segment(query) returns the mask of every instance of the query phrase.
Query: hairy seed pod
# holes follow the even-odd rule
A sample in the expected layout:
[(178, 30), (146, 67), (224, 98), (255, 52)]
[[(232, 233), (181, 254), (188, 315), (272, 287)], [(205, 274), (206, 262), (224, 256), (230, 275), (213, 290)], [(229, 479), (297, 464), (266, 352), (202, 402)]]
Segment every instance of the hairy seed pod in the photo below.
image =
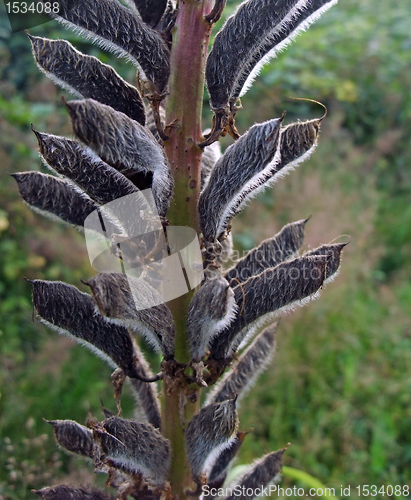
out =
[(166, 9), (167, 5), (167, 0), (133, 0), (138, 11), (143, 21), (148, 25), (154, 28), (156, 27), (163, 15)]
[(253, 385), (258, 376), (262, 373), (272, 360), (275, 350), (275, 334), (278, 323), (274, 323), (259, 334), (253, 342), (241, 356), (239, 360), (225, 375), (215, 386), (206, 399), (206, 404), (210, 404), (223, 401), (236, 392), (239, 402)]
[(240, 479), (236, 479), (236, 484), (229, 486), (234, 488), (237, 486), (236, 491), (242, 493), (239, 495), (230, 495), (226, 500), (233, 500), (237, 499), (244, 500), (251, 500), (256, 496), (252, 493), (258, 488), (266, 487), (279, 479), (279, 475), (281, 471), (283, 459), (283, 454), (285, 450), (281, 450), (271, 453), (258, 460), (252, 465), (250, 470), (245, 473)]
[(322, 118), (301, 122), (292, 123), (282, 129), (281, 134), (280, 143), (281, 159), (277, 168), (278, 172), (286, 167), (287, 169), (294, 168), (300, 163), (309, 158), (309, 157), (316, 147), (319, 135), (321, 122)]
[(114, 500), (114, 497), (102, 491), (95, 489), (75, 488), (70, 486), (64, 485), (57, 485), (59, 486), (41, 488), (43, 489), (35, 491), (33, 492), (42, 498), (40, 499), (47, 500)]
[(254, 47), (252, 53), (248, 58), (248, 64), (240, 67), (230, 97), (230, 107), (233, 108), (237, 99), (246, 93), (263, 66), (278, 55), (284, 48), (296, 38), (296, 36), (304, 31), (326, 11), (332, 6), (336, 4), (338, 0), (299, 0), (282, 21), (271, 32), (270, 36), (265, 38), (260, 45)]
[(166, 43), (158, 33), (136, 17), (129, 9), (123, 6), (116, 0), (65, 0), (64, 5), (59, 14), (54, 17), (65, 25), (79, 32), (98, 44), (103, 48), (126, 58), (138, 66), (142, 72), (141, 77), (146, 79), (153, 83), (160, 94), (165, 92), (170, 72), (170, 54)]
[(186, 430), (186, 447), (188, 460), (193, 476), (195, 477), (208, 472), (210, 467), (225, 448), (227, 448), (234, 440), (238, 425), (238, 419), (236, 407), (236, 400), (235, 398), (204, 407), (193, 418), (189, 423)]
[[(201, 190), (203, 190), (207, 182), (213, 168), (222, 155), (220, 143), (216, 141), (209, 146), (205, 147), (203, 153), (201, 163)], [(203, 132), (203, 135), (206, 135), (210, 130)]]
[[(131, 378), (130, 380), (132, 389), (136, 402), (136, 410), (139, 417), (138, 421), (146, 421), (156, 428), (161, 429), (161, 411), (158, 392), (155, 384), (142, 381), (136, 378)], [(137, 375), (146, 379), (154, 377), (148, 365), (146, 362), (143, 364), (141, 357), (137, 364)]]
[(228, 148), (212, 170), (208, 183), (200, 195), (199, 202), (199, 210), (200, 224), (205, 240), (212, 242), (226, 230), (232, 217), (237, 214), (247, 200), (258, 192), (260, 188), (272, 174), (278, 161), (277, 153), (282, 119), (274, 119), (263, 123), (255, 125)]
[(316, 19), (329, 7), (334, 4), (337, 0), (285, 0), (281, 2), (277, 0), (249, 0), (242, 3), (233, 15), (229, 17), (220, 32), (216, 35), (213, 47), (207, 60), (206, 69), (206, 81), (210, 96), (211, 105), (214, 110), (223, 109), (230, 103), (232, 110), (238, 97), (244, 93), (264, 62), (272, 57), (296, 36), (298, 32), (304, 29)]
[[(167, 305), (163, 303), (150, 307), (151, 299), (159, 294), (144, 280), (131, 277), (117, 273), (100, 273), (86, 283), (91, 287), (94, 299), (100, 312), (107, 321), (129, 327), (145, 337), (151, 346), (160, 350), (166, 359), (174, 357), (174, 345), (175, 327), (173, 318)], [(148, 307), (143, 306), (147, 303)]]
[(246, 333), (245, 328), (263, 316), (288, 306), (302, 304), (316, 293), (324, 284), (328, 255), (317, 255), (315, 256), (305, 256), (280, 264), (274, 268), (269, 269), (251, 278), (234, 288), (235, 298), (239, 311), (236, 318), (227, 329), (213, 340), (211, 350), (214, 359), (223, 359), (230, 355), (230, 351), (234, 348), (231, 344), (234, 340), (236, 350), (243, 339), (238, 336), (240, 332)]
[(270, 35), (270, 31), (275, 28), (299, 0), (289, 0), (281, 2), (274, 0), (249, 0), (241, 4), (233, 15), (227, 19), (222, 29), (216, 35), (212, 49), (208, 57), (206, 67), (206, 79), (212, 109), (223, 109), (228, 103), (243, 66), (248, 66), (254, 50)]
[(75, 95), (86, 98), (91, 98), (116, 110), (123, 113), (145, 126), (145, 106), (137, 89), (130, 85), (119, 76), (111, 66), (102, 63), (96, 57), (85, 55), (78, 51), (68, 42), (64, 40), (53, 40), (29, 35), (32, 44), (34, 57), (39, 68), (53, 81)]
[[(205, 355), (212, 339), (228, 326), (235, 316), (236, 310), (236, 305), (234, 299), (234, 294), (227, 281), (222, 277), (218, 277), (204, 282), (191, 301), (189, 306), (187, 320), (187, 331), (190, 347), (190, 353), (192, 361), (199, 362)], [(226, 399), (227, 399), (232, 395), (230, 394)]]
[(80, 194), (74, 186), (68, 181), (54, 176), (33, 171), (12, 174), (18, 184), (19, 191), (24, 200), (33, 210), (53, 219), (65, 222), (83, 229), (84, 222), (88, 215), (99, 207), (96, 203), (91, 200), (85, 193)]
[(103, 421), (95, 428), (94, 435), (98, 443), (99, 452), (96, 457), (96, 463), (106, 458), (112, 461), (118, 467), (130, 473), (140, 473), (154, 485), (160, 485), (166, 482), (170, 461), (170, 450), (169, 441), (162, 436), (159, 431), (149, 424), (137, 422), (116, 417), (112, 417)]
[(124, 176), (108, 165), (100, 160), (94, 155), (80, 146), (77, 142), (61, 137), (43, 133), (35, 132), (39, 145), (40, 152), (47, 166), (59, 174), (69, 179), (77, 185), (84, 191), (94, 200), (103, 205), (121, 197), (131, 194), (139, 192), (137, 188)]
[(309, 256), (324, 255), (328, 256), (327, 266), (326, 271), (326, 277), (325, 275), (326, 282), (331, 281), (335, 278), (339, 269), (340, 264), (341, 260), (341, 254), (342, 250), (348, 243), (337, 243), (333, 244), (323, 245), (304, 254), (304, 256)]
[(54, 420), (46, 422), (53, 425), (55, 437), (58, 443), (63, 447), (69, 451), (78, 454), (92, 458), (93, 456), (93, 440), (92, 431), (86, 427), (77, 423), (77, 422), (70, 420)]
[(127, 329), (123, 327), (107, 323), (104, 318), (95, 312), (95, 304), (91, 296), (82, 292), (75, 287), (62, 282), (57, 282), (38, 280), (29, 281), (33, 287), (33, 304), (43, 323), (55, 329), (60, 333), (73, 337), (80, 343), (84, 345), (109, 362), (112, 366), (119, 367), (127, 374), (134, 372), (134, 347), (132, 339)]
[(209, 474), (208, 478), (207, 483), (210, 488), (218, 488), (222, 486), (226, 478), (227, 474), (231, 467), (237, 455), (247, 433), (245, 432), (238, 432), (236, 437), (232, 443), (229, 447), (223, 450), (215, 462)]
[[(147, 115), (146, 127), (153, 135), (158, 143), (162, 146), (163, 146), (164, 142), (161, 138), (158, 132), (153, 111), (151, 106), (150, 106), (147, 111)], [(166, 120), (166, 115), (164, 107), (160, 105), (159, 107), (159, 111), (158, 111), (160, 120), (163, 124)]]
[(220, 243), (221, 247), (216, 255), (215, 264), (222, 267), (230, 260), (234, 249), (233, 236), (231, 232), (227, 234), (225, 233), (224, 237), (220, 239)]
[(276, 266), (282, 262), (294, 257), (297, 252), (302, 246), (304, 238), (304, 231), (307, 220), (301, 220), (286, 225), (275, 236), (264, 241), (256, 248), (252, 249), (247, 255), (240, 260), (225, 274), (225, 278), (230, 282), (231, 286), (236, 286), (237, 284), (245, 281), (252, 276), (259, 274), (265, 270)]
[[(172, 36), (171, 31), (175, 24), (176, 19), (178, 11), (176, 7), (177, 2), (174, 0), (167, 0), (167, 4), (166, 9), (162, 17), (155, 27), (156, 30), (161, 33), (161, 35), (167, 43), (169, 47), (172, 45)], [(135, 0), (128, 0), (133, 1)]]
[(149, 130), (127, 116), (91, 99), (77, 101), (70, 101), (67, 105), (72, 121), (74, 131), (77, 137), (90, 148), (105, 162), (123, 174), (128, 176), (134, 173), (152, 174), (152, 186), (153, 194), (159, 215), (164, 217), (168, 209), (173, 188), (173, 180), (170, 168), (164, 151)]

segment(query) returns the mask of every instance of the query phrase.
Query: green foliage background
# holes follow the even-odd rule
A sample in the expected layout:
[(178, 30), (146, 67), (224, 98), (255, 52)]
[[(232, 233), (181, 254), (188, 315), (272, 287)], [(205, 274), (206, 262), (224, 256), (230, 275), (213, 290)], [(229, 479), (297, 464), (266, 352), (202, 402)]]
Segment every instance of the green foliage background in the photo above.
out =
[[(411, 132), (411, 12), (407, 3), (390, 0), (342, 0), (265, 69), (242, 100), (243, 108), (238, 114), (238, 126), (242, 132), (252, 123), (274, 117), (287, 109), (287, 122), (318, 116), (323, 111), (311, 103), (289, 100), (289, 96), (313, 98), (326, 104), (330, 113), (323, 124), (319, 147), (310, 160), (249, 206), (233, 225), (237, 250), (246, 250), (278, 231), (284, 223), (313, 215), (307, 226), (306, 249), (347, 233), (351, 237), (338, 278), (326, 288), (320, 299), (284, 318), (278, 332), (278, 350), (272, 365), (241, 406), (242, 429), (250, 429), (238, 463), (247, 463), (264, 453), (292, 443), (284, 458), (287, 465), (310, 473), (328, 486), (336, 488), (366, 484), (411, 486), (411, 162), (409, 139)], [(89, 412), (100, 418), (100, 396), (109, 408), (114, 409), (108, 368), (90, 353), (32, 321), (30, 289), (23, 277), (61, 280), (81, 286), (80, 279), (91, 275), (81, 234), (48, 221), (23, 206), (14, 181), (7, 173), (42, 168), (29, 126), (32, 121), (37, 129), (71, 136), (69, 121), (60, 99), (63, 93), (37, 71), (31, 56), (29, 42), (23, 33), (10, 34), (3, 3), (0, 8), (0, 367), (0, 499), (34, 498), (30, 489), (66, 481), (89, 483), (94, 480), (90, 467), (58, 450), (53, 441), (52, 430), (41, 418), (68, 418), (84, 422)], [(30, 31), (37, 35), (69, 38), (79, 49), (111, 61), (114, 59), (50, 22)], [(114, 67), (131, 82), (135, 77), (132, 67), (114, 60)], [(132, 400), (125, 398), (124, 412), (131, 417)], [(306, 485), (285, 477), (284, 485)]]

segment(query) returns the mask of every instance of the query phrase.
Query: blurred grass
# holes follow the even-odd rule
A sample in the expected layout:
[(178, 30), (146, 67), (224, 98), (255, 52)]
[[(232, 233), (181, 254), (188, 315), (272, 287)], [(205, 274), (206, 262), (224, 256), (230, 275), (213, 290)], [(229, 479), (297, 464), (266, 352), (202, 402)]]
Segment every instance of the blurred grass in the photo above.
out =
[[(244, 108), (237, 115), (241, 132), (254, 122), (274, 117), (287, 108), (287, 122), (318, 116), (323, 112), (313, 104), (289, 100), (289, 96), (314, 98), (326, 104), (330, 112), (323, 124), (319, 147), (310, 160), (252, 203), (233, 225), (237, 249), (245, 251), (280, 229), (283, 224), (313, 215), (307, 226), (306, 249), (330, 241), (341, 234), (350, 234), (351, 242), (345, 251), (340, 275), (323, 292), (320, 299), (282, 319), (278, 334), (278, 349), (273, 364), (241, 406), (241, 428), (254, 430), (246, 439), (238, 463), (247, 463), (264, 453), (292, 443), (285, 455), (285, 465), (307, 472), (329, 487), (367, 484), (411, 484), (411, 317), (411, 154), (409, 146), (411, 108), (409, 60), (411, 44), (411, 13), (407, 4), (388, 0), (347, 0), (338, 4), (265, 69), (242, 101)], [(2, 181), (0, 185), (0, 393), (0, 499), (34, 498), (29, 489), (57, 483), (48, 476), (93, 482), (92, 466), (87, 468), (55, 448), (51, 429), (41, 418), (68, 418), (84, 422), (89, 412), (99, 417), (100, 396), (108, 407), (114, 409), (108, 368), (88, 352), (31, 321), (30, 289), (22, 277), (64, 280), (81, 287), (80, 279), (91, 275), (81, 235), (34, 215), (20, 200), (14, 181), (5, 173), (41, 168), (29, 126), (32, 121), (39, 130), (72, 135), (59, 97), (64, 94), (37, 72), (24, 34), (8, 34), (2, 18), (0, 26), (0, 165)], [(52, 22), (33, 29), (32, 33), (56, 38), (62, 34)], [(80, 50), (100, 54), (99, 50), (65, 32)], [(135, 75), (129, 65), (115, 63), (116, 68), (132, 82)], [(131, 398), (124, 400), (125, 413), (131, 415)], [(285, 477), (284, 485), (299, 484)]]

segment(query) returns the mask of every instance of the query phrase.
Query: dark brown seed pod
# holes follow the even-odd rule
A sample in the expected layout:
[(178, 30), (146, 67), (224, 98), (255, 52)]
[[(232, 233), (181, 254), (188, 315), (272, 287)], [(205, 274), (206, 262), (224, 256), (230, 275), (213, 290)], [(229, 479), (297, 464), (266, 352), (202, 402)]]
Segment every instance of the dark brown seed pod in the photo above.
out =
[(325, 280), (328, 255), (317, 255), (315, 256), (304, 256), (281, 264), (252, 277), (234, 288), (235, 298), (239, 311), (236, 318), (227, 329), (214, 339), (211, 348), (212, 358), (217, 359), (223, 359), (233, 354), (248, 333), (247, 328), (257, 320), (268, 314), (288, 306), (302, 305), (313, 296), (322, 286)]
[(132, 61), (141, 69), (141, 76), (154, 84), (157, 92), (162, 94), (166, 89), (170, 71), (170, 53), (167, 45), (160, 34), (139, 19), (130, 10), (114, 0), (66, 0), (59, 14), (54, 17), (65, 25), (79, 32), (98, 44), (104, 49), (111, 51)]
[(166, 9), (167, 5), (167, 0), (133, 0), (134, 3), (143, 21), (148, 25), (154, 28), (156, 27), (163, 15)]
[(216, 255), (215, 262), (217, 266), (221, 266), (223, 268), (231, 259), (234, 248), (233, 237), (231, 230), (228, 234), (224, 233), (223, 237), (219, 239), (221, 247)]
[(166, 304), (162, 303), (152, 307), (151, 299), (161, 302), (156, 291), (144, 280), (131, 277), (117, 273), (100, 273), (87, 282), (90, 287), (99, 310), (107, 321), (132, 328), (136, 332), (144, 336), (151, 346), (160, 350), (166, 359), (171, 359), (174, 355), (174, 346), (175, 326), (171, 313)]
[(45, 421), (50, 424), (53, 425), (55, 437), (59, 444), (70, 452), (93, 458), (93, 440), (92, 431), (86, 427), (81, 425), (74, 421), (70, 420), (55, 420), (51, 421)]
[(84, 225), (84, 222), (88, 215), (100, 206), (91, 200), (85, 193), (80, 194), (75, 186), (66, 180), (58, 178), (54, 176), (33, 171), (12, 174), (18, 184), (19, 191), (25, 202), (34, 210), (46, 216), (78, 227), (82, 229)]
[(245, 438), (247, 432), (238, 432), (236, 437), (232, 444), (227, 448), (223, 450), (215, 462), (211, 470), (207, 480), (207, 485), (211, 488), (218, 488), (222, 486), (233, 463)]
[(77, 137), (90, 148), (105, 162), (123, 174), (128, 176), (139, 173), (152, 175), (152, 186), (153, 194), (159, 215), (164, 217), (168, 209), (173, 189), (173, 180), (170, 168), (164, 151), (149, 130), (127, 116), (123, 113), (118, 112), (109, 107), (90, 99), (68, 102), (67, 107), (71, 117), (74, 131)]
[(341, 253), (343, 249), (348, 243), (336, 243), (330, 244), (323, 245), (315, 249), (305, 253), (305, 256), (309, 256), (324, 255), (328, 256), (327, 266), (326, 271), (326, 277), (325, 275), (326, 282), (333, 280), (336, 276), (341, 262)]
[(68, 42), (64, 40), (53, 40), (29, 35), (32, 44), (34, 57), (39, 68), (56, 83), (75, 95), (87, 98), (91, 98), (116, 110), (125, 114), (145, 126), (145, 107), (138, 90), (122, 79), (111, 66), (102, 63), (95, 57), (83, 54), (77, 50)]
[(233, 15), (228, 18), (223, 27), (216, 35), (212, 49), (208, 57), (206, 67), (206, 79), (212, 109), (223, 109), (228, 104), (237, 80), (241, 74), (243, 66), (247, 66), (251, 72), (250, 61), (254, 51), (270, 34), (281, 22), (295, 5), (298, 0), (289, 0), (282, 2), (271, 0), (250, 0), (241, 4)]
[[(236, 305), (234, 299), (234, 294), (227, 281), (223, 277), (218, 277), (204, 282), (191, 301), (188, 309), (187, 326), (187, 331), (190, 347), (191, 361), (199, 362), (205, 355), (212, 339), (228, 326), (235, 316), (236, 310)], [(232, 395), (230, 394), (224, 399), (228, 399)]]
[(236, 491), (242, 493), (238, 495), (231, 495), (227, 497), (227, 500), (232, 500), (236, 499), (245, 500), (252, 500), (255, 496), (253, 492), (258, 488), (266, 487), (279, 479), (279, 475), (281, 471), (283, 460), (283, 454), (286, 449), (283, 449), (269, 454), (258, 460), (252, 465), (250, 470), (245, 473), (241, 478), (236, 480), (236, 484), (229, 486), (234, 488), (237, 486)]
[(275, 349), (275, 334), (278, 323), (274, 323), (259, 334), (253, 342), (241, 356), (239, 360), (214, 387), (208, 396), (207, 394), (206, 404), (211, 404), (225, 400), (233, 394), (238, 394), (238, 403), (253, 385), (258, 377), (270, 363), (274, 355)]
[(133, 374), (135, 365), (134, 345), (131, 337), (127, 329), (118, 325), (109, 324), (102, 316), (96, 313), (95, 304), (91, 296), (82, 292), (75, 287), (62, 282), (36, 280), (30, 281), (33, 288), (33, 304), (42, 321), (49, 326), (55, 328), (58, 332), (75, 338), (79, 343), (83, 344), (115, 367), (119, 367), (127, 374)]
[[(147, 115), (146, 127), (153, 135), (158, 143), (163, 147), (164, 141), (160, 136), (157, 129), (155, 118), (152, 107), (150, 106), (147, 111)], [(158, 117), (164, 125), (166, 118), (165, 108), (163, 106), (159, 106), (158, 113)]]
[[(159, 397), (156, 385), (157, 384), (144, 382), (137, 378), (133, 377), (130, 380), (132, 389), (136, 400), (136, 409), (139, 421), (146, 421), (156, 428), (160, 429), (161, 425), (161, 410), (159, 401)], [(146, 379), (152, 378), (153, 374), (143, 356), (141, 352), (138, 349), (138, 360), (136, 364), (136, 372), (138, 377), (143, 377)]]
[(276, 0), (248, 0), (240, 5), (232, 16), (228, 18), (220, 32), (216, 35), (213, 47), (207, 60), (206, 71), (206, 81), (210, 96), (211, 107), (215, 110), (222, 110), (230, 104), (233, 113), (237, 98), (244, 93), (248, 87), (247, 80), (252, 80), (266, 60), (272, 57), (302, 30), (306, 28), (337, 0), (287, 0), (280, 2)]
[(169, 441), (162, 436), (159, 431), (149, 424), (137, 422), (116, 417), (110, 417), (94, 427), (94, 438), (98, 443), (98, 451), (95, 457), (95, 464), (101, 463), (107, 458), (117, 467), (129, 473), (140, 473), (153, 485), (161, 485), (165, 483), (170, 463), (170, 450)]
[(240, 67), (233, 86), (230, 96), (230, 108), (234, 110), (237, 99), (245, 94), (263, 66), (276, 56), (296, 38), (298, 34), (302, 33), (326, 11), (332, 6), (336, 4), (338, 0), (299, 0), (280, 24), (274, 27), (269, 36), (264, 39), (258, 46), (254, 46), (248, 60), (248, 64)]
[(238, 425), (238, 418), (236, 408), (236, 398), (219, 403), (205, 406), (193, 418), (188, 424), (186, 432), (186, 445), (188, 460), (192, 473), (194, 477), (207, 473), (214, 462), (224, 449), (231, 445), (235, 437)]
[(77, 185), (84, 191), (94, 200), (102, 205), (110, 202), (122, 197), (130, 194), (139, 193), (138, 189), (126, 178), (114, 169), (80, 146), (77, 142), (57, 136), (35, 132), (39, 145), (40, 152), (47, 166), (59, 174), (69, 179)]
[(65, 485), (59, 485), (52, 487), (46, 487), (33, 492), (39, 496), (44, 500), (116, 500), (112, 496), (102, 491), (95, 489), (76, 488)]
[(295, 168), (300, 163), (307, 160), (316, 147), (320, 131), (321, 122), (325, 117), (327, 113), (327, 108), (322, 104), (317, 101), (309, 99), (298, 99), (299, 100), (305, 100), (316, 103), (324, 107), (325, 113), (321, 118), (300, 122), (291, 123), (282, 129), (281, 134), (280, 143), (281, 159), (278, 165), (277, 170), (279, 171), (285, 169)]
[(206, 186), (199, 196), (199, 212), (200, 224), (205, 240), (212, 243), (226, 230), (231, 219), (239, 212), (246, 201), (256, 194), (272, 174), (278, 161), (277, 154), (282, 118), (255, 125), (226, 150), (224, 154), (216, 164), (212, 171)]
[(288, 224), (281, 229), (275, 236), (264, 241), (256, 248), (252, 249), (247, 255), (240, 260), (225, 274), (225, 278), (230, 282), (231, 286), (235, 286), (251, 277), (261, 273), (266, 269), (275, 267), (282, 262), (294, 257), (303, 244), (306, 219)]

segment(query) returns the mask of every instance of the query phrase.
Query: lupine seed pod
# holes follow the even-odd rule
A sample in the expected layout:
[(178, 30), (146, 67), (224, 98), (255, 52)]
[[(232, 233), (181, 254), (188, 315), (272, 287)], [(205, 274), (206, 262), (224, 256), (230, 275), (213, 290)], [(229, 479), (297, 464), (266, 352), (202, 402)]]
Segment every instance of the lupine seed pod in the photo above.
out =
[(227, 262), (230, 261), (233, 252), (234, 246), (233, 240), (233, 236), (231, 232), (230, 232), (221, 239), (220, 243), (221, 247), (219, 251), (216, 255), (215, 263), (219, 266), (224, 267)]
[(238, 98), (245, 94), (260, 71), (263, 66), (276, 56), (290, 43), (295, 39), (297, 35), (304, 31), (326, 11), (331, 7), (336, 4), (338, 0), (299, 0), (283, 20), (272, 32), (270, 36), (255, 49), (249, 57), (247, 65), (241, 67), (232, 90), (230, 97), (230, 107), (232, 108)]
[(239, 311), (236, 318), (227, 329), (214, 339), (212, 343), (211, 352), (214, 359), (223, 359), (228, 356), (235, 346), (231, 346), (233, 340), (237, 349), (243, 339), (242, 335), (247, 335), (246, 327), (265, 315), (291, 305), (302, 304), (316, 293), (324, 283), (326, 272), (326, 267), (329, 255), (317, 255), (315, 256), (304, 256), (281, 264), (252, 277), (234, 288), (235, 298)]
[[(212, 49), (208, 57), (206, 67), (206, 79), (212, 109), (222, 109), (227, 105), (231, 97), (237, 81), (243, 71), (241, 67), (249, 67), (253, 52), (261, 43), (269, 37), (271, 32), (285, 17), (299, 0), (290, 0), (279, 2), (275, 0), (250, 0), (241, 4), (233, 15), (228, 18), (220, 32), (216, 35)], [(249, 71), (253, 70), (252, 66)]]
[(76, 488), (70, 486), (64, 485), (60, 485), (52, 487), (46, 487), (33, 492), (38, 495), (41, 499), (46, 500), (114, 500), (114, 497), (102, 491), (94, 489)]
[(166, 9), (167, 4), (167, 0), (133, 0), (138, 11), (143, 21), (148, 25), (154, 28), (156, 27), (163, 15)]
[[(308, 257), (324, 255), (328, 258), (326, 266), (326, 270), (324, 283), (331, 281), (337, 276), (339, 269), (341, 258), (341, 251), (347, 243), (337, 244), (323, 245), (311, 251), (305, 253), (303, 257)], [(259, 318), (248, 324), (236, 335), (235, 339), (231, 344), (229, 351), (234, 352), (239, 348), (243, 347), (256, 331), (271, 321), (275, 313), (273, 313)], [(298, 305), (303, 305), (304, 301), (295, 303)]]
[(138, 333), (144, 336), (151, 346), (161, 351), (166, 359), (174, 357), (174, 345), (175, 327), (173, 318), (167, 305), (163, 303), (152, 307), (150, 300), (158, 298), (158, 293), (144, 280), (131, 277), (117, 273), (99, 273), (87, 283), (91, 288), (95, 302), (100, 312), (107, 321), (130, 327)]
[(208, 183), (200, 195), (199, 202), (199, 210), (200, 224), (205, 240), (212, 242), (226, 230), (232, 217), (237, 214), (248, 199), (257, 193), (259, 189), (271, 176), (278, 161), (277, 154), (282, 118), (255, 125), (228, 148), (212, 170)]
[(65, 222), (82, 229), (87, 216), (99, 207), (96, 203), (91, 200), (85, 193), (80, 194), (74, 186), (66, 180), (50, 175), (33, 171), (12, 174), (18, 184), (19, 191), (25, 202), (35, 211), (50, 218)]
[(69, 451), (78, 454), (92, 458), (93, 456), (93, 439), (92, 432), (90, 429), (71, 420), (54, 420), (46, 422), (53, 425), (55, 437), (58, 443), (63, 447)]
[(40, 152), (47, 166), (59, 174), (69, 179), (77, 185), (84, 191), (94, 200), (103, 205), (121, 197), (131, 194), (139, 192), (137, 188), (126, 178), (114, 169), (80, 146), (77, 142), (61, 137), (43, 133), (35, 132), (39, 145)]
[(137, 89), (130, 85), (119, 76), (111, 66), (102, 63), (95, 57), (83, 54), (77, 50), (68, 42), (64, 40), (53, 40), (29, 35), (32, 44), (34, 57), (39, 68), (53, 81), (75, 95), (87, 98), (91, 98), (116, 110), (123, 113), (145, 126), (145, 106)]
[[(222, 155), (220, 143), (217, 141), (209, 146), (205, 147), (203, 153), (201, 163), (201, 190), (203, 190), (207, 182), (213, 168)], [(203, 132), (203, 135), (206, 135), (210, 130)]]
[(211, 470), (207, 479), (207, 483), (210, 488), (218, 488), (222, 486), (226, 478), (227, 474), (231, 467), (237, 455), (247, 433), (245, 432), (238, 432), (236, 438), (228, 448), (224, 449), (218, 457), (213, 466)]
[[(292, 123), (283, 128), (281, 132), (280, 145), (281, 159), (276, 170), (280, 171), (286, 169), (287, 171), (294, 168), (307, 159), (308, 159), (316, 147), (319, 135), (321, 123), (326, 116), (327, 110), (324, 105), (325, 113), (321, 118), (300, 122)], [(309, 99), (307, 101), (317, 102)]]
[(173, 180), (166, 156), (163, 150), (149, 130), (122, 113), (91, 99), (76, 101), (70, 101), (67, 105), (72, 121), (74, 131), (77, 137), (90, 148), (105, 162), (126, 176), (136, 173), (152, 174), (152, 186), (153, 194), (159, 215), (164, 217), (168, 209), (173, 188)]
[[(139, 418), (138, 420), (150, 423), (154, 428), (161, 428), (161, 411), (157, 387), (155, 383), (149, 383), (140, 379), (153, 379), (153, 374), (139, 347), (133, 341), (135, 365), (133, 373), (129, 374), (131, 386), (136, 402), (136, 412)], [(107, 418), (113, 415), (106, 415)]]
[(257, 378), (265, 369), (271, 361), (274, 355), (275, 349), (275, 334), (278, 323), (274, 323), (259, 334), (253, 342), (241, 356), (239, 360), (215, 386), (207, 397), (205, 404), (211, 404), (223, 401), (235, 393), (238, 394), (238, 400), (240, 401), (252, 386)]
[[(162, 17), (155, 27), (156, 30), (161, 33), (162, 36), (170, 47), (172, 43), (172, 39), (171, 30), (174, 27), (177, 14), (177, 10), (176, 6), (177, 2), (174, 0), (167, 0), (167, 4), (166, 9)], [(135, 0), (128, 0), (133, 1)]]
[(66, 0), (65, 5), (61, 10), (59, 15), (54, 17), (59, 21), (97, 43), (104, 49), (114, 52), (130, 60), (138, 66), (142, 71), (141, 77), (147, 79), (155, 85), (157, 91), (161, 94), (165, 91), (170, 73), (170, 54), (166, 43), (158, 33), (136, 17), (130, 10), (122, 5), (116, 0)]
[(323, 245), (319, 247), (304, 254), (304, 256), (309, 256), (324, 255), (328, 256), (326, 271), (326, 277), (325, 275), (326, 282), (333, 280), (336, 276), (339, 269), (341, 258), (341, 254), (342, 250), (348, 243), (336, 243), (334, 244)]
[[(157, 127), (155, 121), (155, 119), (151, 105), (147, 110), (147, 114), (146, 127), (153, 135), (158, 143), (162, 146), (163, 146), (164, 142), (161, 138), (158, 132)], [(162, 123), (165, 123), (166, 117), (165, 109), (164, 107), (160, 105), (159, 108), (159, 116)]]
[(133, 373), (135, 364), (133, 342), (127, 329), (118, 325), (108, 324), (101, 315), (96, 314), (94, 301), (91, 296), (82, 292), (75, 287), (62, 282), (36, 280), (30, 281), (33, 287), (33, 304), (43, 323), (55, 329), (60, 333), (73, 337), (80, 343), (89, 348), (112, 365), (120, 367), (126, 374)]
[(236, 397), (223, 402), (205, 406), (193, 418), (189, 423), (186, 430), (186, 447), (188, 459), (193, 476), (196, 477), (207, 472), (221, 452), (233, 442), (238, 425), (238, 419), (236, 407)]
[(170, 461), (170, 450), (169, 441), (162, 436), (159, 431), (149, 424), (137, 422), (116, 417), (111, 417), (98, 424), (94, 431), (94, 436), (98, 444), (99, 452), (96, 457), (96, 463), (108, 458), (118, 467), (130, 473), (140, 473), (154, 485), (160, 485), (166, 482)]
[[(221, 30), (216, 36), (213, 47), (207, 60), (206, 71), (206, 79), (211, 101), (211, 105), (214, 110), (223, 109), (230, 103), (232, 109), (236, 100), (248, 88), (247, 80), (252, 80), (258, 72), (259, 67), (283, 48), (302, 30), (306, 28), (337, 0), (285, 0), (280, 2), (276, 0), (249, 0), (241, 4), (233, 15), (229, 17)], [(233, 47), (235, 47), (235, 57), (233, 57)]]
[(278, 480), (278, 477), (281, 471), (282, 466), (284, 449), (269, 454), (260, 459), (253, 464), (250, 470), (243, 475), (240, 479), (236, 479), (235, 484), (228, 486), (231, 488), (236, 488), (235, 492), (242, 494), (231, 495), (225, 498), (228, 500), (240, 499), (241, 500), (252, 500), (255, 496), (254, 492), (258, 488), (266, 487), (267, 486)]
[(304, 238), (304, 231), (307, 220), (302, 220), (285, 225), (275, 236), (264, 241), (256, 248), (252, 249), (247, 255), (240, 260), (225, 274), (225, 278), (230, 282), (231, 286), (236, 286), (237, 284), (245, 281), (250, 277), (259, 274), (265, 270), (276, 266), (282, 262), (294, 257), (303, 244)]
[[(228, 282), (222, 277), (206, 280), (197, 292), (191, 301), (189, 306), (187, 320), (187, 330), (190, 347), (190, 351), (191, 359), (196, 362), (200, 361), (205, 355), (212, 339), (228, 326), (234, 318), (237, 309), (234, 299), (234, 293)], [(229, 399), (230, 395), (224, 399)]]

